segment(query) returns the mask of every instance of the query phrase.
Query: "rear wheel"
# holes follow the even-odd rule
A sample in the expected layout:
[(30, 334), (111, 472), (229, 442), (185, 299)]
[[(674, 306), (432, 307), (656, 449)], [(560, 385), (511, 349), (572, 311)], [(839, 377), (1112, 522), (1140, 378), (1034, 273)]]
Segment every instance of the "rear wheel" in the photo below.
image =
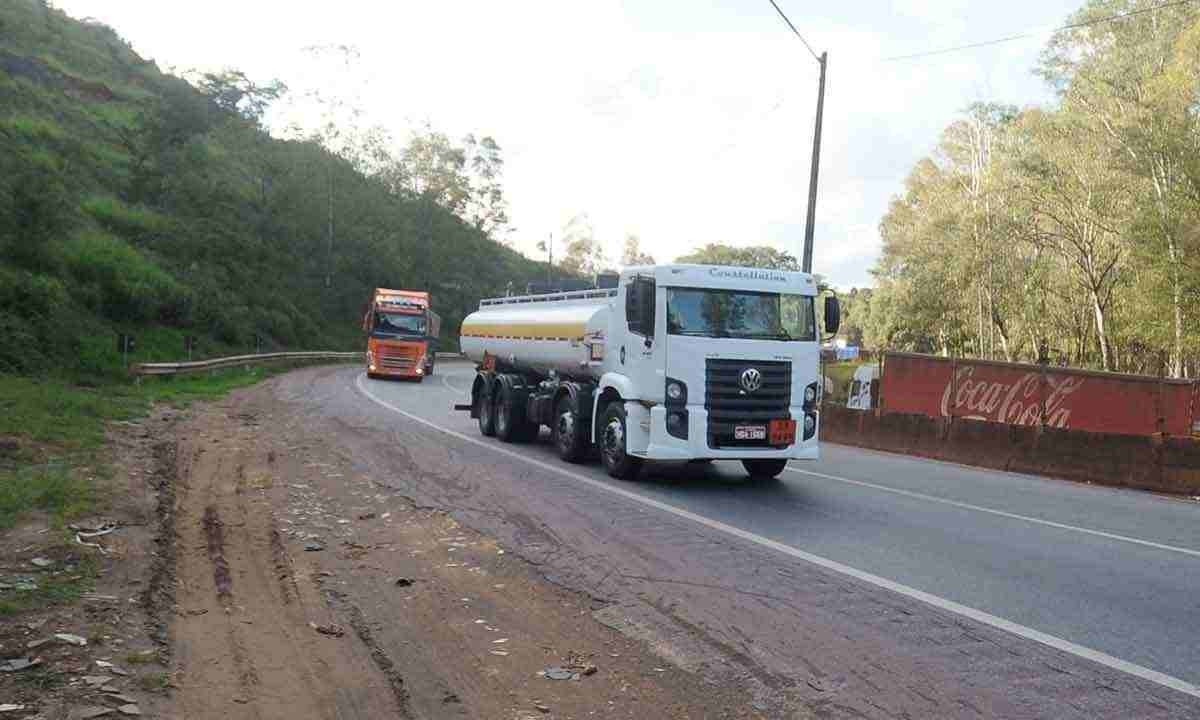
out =
[(575, 463), (580, 462), (585, 459), (587, 448), (587, 443), (584, 433), (584, 424), (576, 413), (570, 396), (564, 395), (559, 401), (556, 406), (553, 430), (555, 444), (560, 458), (568, 462)]
[(622, 401), (613, 401), (606, 407), (603, 417), (600, 440), (601, 461), (609, 475), (616, 478), (630, 480), (635, 479), (641, 468), (642, 460), (631, 456), (626, 452), (626, 415)]
[(755, 459), (741, 461), (745, 469), (752, 479), (761, 480), (768, 480), (777, 478), (785, 469), (787, 461), (786, 459)]
[(476, 397), (478, 424), (481, 433), (485, 436), (494, 436), (496, 432), (495, 424), (496, 418), (493, 390), (485, 385), (479, 389), (479, 393)]
[(511, 384), (507, 382), (502, 382), (495, 410), (495, 431), (498, 438), (505, 442), (527, 442), (536, 437), (539, 426), (528, 421), (520, 395), (513, 389)]

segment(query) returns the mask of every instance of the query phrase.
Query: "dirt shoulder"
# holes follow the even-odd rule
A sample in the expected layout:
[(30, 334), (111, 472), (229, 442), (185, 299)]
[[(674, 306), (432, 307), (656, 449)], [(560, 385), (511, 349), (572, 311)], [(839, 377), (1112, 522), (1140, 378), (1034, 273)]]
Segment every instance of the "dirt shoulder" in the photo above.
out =
[(269, 387), (259, 386), (197, 410), (175, 428), (173, 482), (174, 591), (169, 649), (174, 687), (166, 713), (182, 718), (330, 718), (334, 717), (477, 718), (738, 718), (759, 716), (741, 690), (711, 687), (592, 617), (599, 603), (549, 583), (530, 565), (442, 513), (413, 505), (360, 471), (330, 433), (272, 397)]

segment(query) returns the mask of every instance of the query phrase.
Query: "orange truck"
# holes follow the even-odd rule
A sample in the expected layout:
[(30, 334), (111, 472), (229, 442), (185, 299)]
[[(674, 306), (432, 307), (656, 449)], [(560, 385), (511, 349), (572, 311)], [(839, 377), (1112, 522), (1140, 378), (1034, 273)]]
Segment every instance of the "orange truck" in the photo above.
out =
[(440, 318), (431, 308), (429, 292), (377, 288), (363, 319), (363, 329), (367, 334), (367, 373), (370, 378), (391, 377), (420, 380), (433, 373), (438, 339), (440, 334)]

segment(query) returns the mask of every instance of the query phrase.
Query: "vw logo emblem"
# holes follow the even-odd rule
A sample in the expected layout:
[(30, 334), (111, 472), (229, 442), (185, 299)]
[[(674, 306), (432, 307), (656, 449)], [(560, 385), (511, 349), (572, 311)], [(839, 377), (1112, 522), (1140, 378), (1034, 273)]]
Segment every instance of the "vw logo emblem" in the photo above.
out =
[(762, 385), (762, 376), (760, 371), (756, 368), (750, 367), (742, 371), (739, 381), (740, 386), (747, 392), (750, 393), (757, 391)]

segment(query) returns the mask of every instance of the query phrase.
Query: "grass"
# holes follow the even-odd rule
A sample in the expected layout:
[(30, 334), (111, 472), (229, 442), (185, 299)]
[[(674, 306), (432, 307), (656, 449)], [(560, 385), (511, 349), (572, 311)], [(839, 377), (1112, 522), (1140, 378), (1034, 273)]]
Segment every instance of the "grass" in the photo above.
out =
[(162, 672), (160, 673), (153, 673), (139, 676), (137, 681), (142, 690), (149, 692), (164, 693), (171, 687), (171, 679), (168, 673)]
[(0, 530), (12, 527), (23, 514), (35, 510), (44, 512), (50, 515), (55, 525), (59, 526), (90, 511), (95, 501), (95, 485), (84, 479), (73, 469), (43, 466), (39, 468), (24, 468), (14, 473), (0, 473)]
[[(235, 389), (251, 385), (286, 368), (233, 369), (204, 375), (144, 379), (143, 383), (110, 382), (86, 389), (64, 379), (39, 379), (0, 375), (0, 436), (17, 437), (19, 443), (36, 447), (35, 454), (22, 453), (7, 460), (8, 466), (0, 465), (0, 531), (11, 527), (29, 512), (47, 513), (53, 525), (59, 527), (90, 512), (103, 502), (103, 480), (108, 470), (97, 453), (103, 443), (105, 422), (143, 417), (155, 402), (182, 408), (194, 402), (218, 398)], [(5, 614), (5, 605), (0, 604), (0, 615)], [(43, 600), (56, 601), (54, 597), (45, 596)]]
[(148, 654), (139, 652), (134, 653), (130, 653), (125, 656), (125, 663), (128, 665), (143, 665), (156, 664), (158, 660), (157, 652), (152, 652)]
[(6, 125), (11, 129), (34, 140), (45, 141), (60, 141), (65, 139), (67, 135), (66, 131), (56, 122), (44, 118), (24, 117), (15, 117), (7, 120)]
[(123, 234), (160, 233), (168, 229), (169, 221), (166, 217), (145, 207), (128, 205), (113, 197), (98, 197), (90, 197), (82, 203), (83, 209), (94, 218), (112, 230)]
[(85, 593), (92, 589), (99, 572), (98, 564), (93, 555), (84, 554), (75, 568), (65, 570), (63, 575), (39, 574), (33, 575), (38, 586), (36, 591), (8, 593), (0, 603), (0, 617), (13, 616), (29, 610), (74, 603)]

